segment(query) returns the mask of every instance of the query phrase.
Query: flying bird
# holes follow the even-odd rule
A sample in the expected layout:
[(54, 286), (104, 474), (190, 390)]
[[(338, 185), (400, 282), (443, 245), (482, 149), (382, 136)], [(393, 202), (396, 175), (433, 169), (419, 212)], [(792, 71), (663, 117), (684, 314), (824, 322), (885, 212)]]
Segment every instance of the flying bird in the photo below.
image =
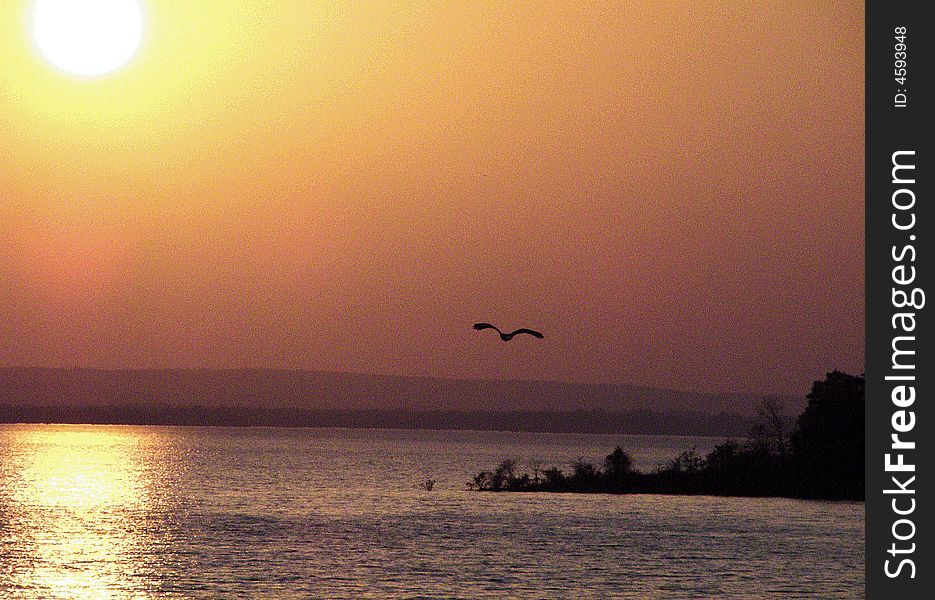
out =
[(515, 336), (521, 334), (529, 334), (541, 340), (545, 336), (540, 332), (525, 328), (521, 328), (509, 333), (505, 333), (501, 331), (494, 325), (487, 323), (476, 323), (472, 326), (475, 330), (494, 329), (499, 334), (501, 341), (510, 341)]

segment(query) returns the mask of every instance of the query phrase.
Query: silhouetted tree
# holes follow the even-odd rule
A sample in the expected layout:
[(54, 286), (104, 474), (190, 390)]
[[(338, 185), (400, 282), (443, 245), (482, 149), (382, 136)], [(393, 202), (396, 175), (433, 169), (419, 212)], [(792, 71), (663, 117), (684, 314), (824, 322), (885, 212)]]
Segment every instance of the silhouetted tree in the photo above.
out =
[(791, 495), (791, 490), (788, 484), (787, 458), (773, 451), (765, 443), (754, 441), (743, 446), (734, 441), (728, 441), (716, 446), (707, 456), (704, 474), (705, 488), (709, 493), (750, 496), (762, 496)]
[(633, 473), (633, 462), (631, 457), (618, 445), (604, 460), (603, 473), (609, 487), (613, 490), (618, 490), (622, 488)]
[(529, 465), (533, 472), (533, 482), (537, 487), (540, 483), (540, 473), (542, 470), (542, 462), (538, 459), (533, 459), (529, 461)]
[(705, 459), (698, 454), (696, 448), (691, 449), (683, 452), (677, 457), (670, 462), (665, 470), (676, 472), (683, 472), (691, 474), (697, 473), (705, 468)]
[(581, 458), (579, 458), (572, 463), (571, 484), (577, 488), (594, 490), (599, 487), (600, 473), (593, 463)]
[(495, 468), (490, 481), (491, 485), (491, 489), (497, 491), (509, 488), (513, 485), (516, 478), (516, 464), (515, 460), (509, 459), (505, 459)]
[(853, 376), (837, 371), (828, 373), (824, 381), (815, 381), (807, 397), (809, 401), (805, 411), (799, 416), (796, 429), (791, 438), (794, 468), (800, 494), (804, 496), (834, 499), (841, 498), (862, 498), (864, 494), (864, 446), (865, 384), (863, 376)]
[(542, 472), (543, 478), (543, 487), (550, 490), (555, 491), (562, 489), (564, 487), (566, 480), (564, 473), (559, 469), (555, 467), (547, 468)]
[(715, 446), (711, 452), (707, 455), (707, 464), (708, 468), (716, 471), (728, 470), (741, 450), (740, 444), (733, 440), (728, 440), (723, 443)]
[(482, 471), (474, 476), (471, 482), (468, 483), (468, 488), (480, 491), (492, 490), (492, 480), (493, 474), (489, 471)]
[(783, 456), (787, 453), (788, 445), (788, 434), (787, 421), (782, 400), (775, 396), (767, 396), (759, 401), (756, 406), (756, 419), (750, 432), (750, 436), (754, 443), (763, 446), (769, 452)]

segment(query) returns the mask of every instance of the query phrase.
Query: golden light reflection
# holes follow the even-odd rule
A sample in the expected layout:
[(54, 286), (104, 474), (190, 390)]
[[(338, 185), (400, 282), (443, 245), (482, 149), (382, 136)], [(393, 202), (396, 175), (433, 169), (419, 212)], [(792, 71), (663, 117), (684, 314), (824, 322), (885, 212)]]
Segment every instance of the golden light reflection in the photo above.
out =
[(151, 456), (152, 436), (145, 438), (126, 428), (55, 427), (7, 430), (6, 447), (0, 493), (11, 497), (13, 510), (8, 516), (11, 537), (18, 545), (10, 574), (13, 589), (31, 590), (26, 597), (83, 598), (139, 597), (148, 595), (135, 582), (133, 557), (146, 543), (141, 528), (148, 502), (145, 456)]
[(64, 507), (87, 512), (110, 505), (130, 505), (140, 502), (139, 479), (132, 463), (136, 444), (126, 435), (96, 431), (67, 431), (31, 432), (25, 436), (25, 444), (35, 449), (32, 458), (22, 473), (23, 485), (20, 489), (25, 504), (42, 507)]

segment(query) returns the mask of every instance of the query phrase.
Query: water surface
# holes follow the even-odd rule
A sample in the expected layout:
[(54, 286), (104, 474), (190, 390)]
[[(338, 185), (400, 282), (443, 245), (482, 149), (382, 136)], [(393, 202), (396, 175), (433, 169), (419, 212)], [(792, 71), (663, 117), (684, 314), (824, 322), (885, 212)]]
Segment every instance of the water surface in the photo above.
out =
[[(415, 597), (516, 598), (857, 598), (863, 596), (863, 504), (788, 500), (640, 495), (498, 494), (465, 491), (470, 476), (506, 457), (564, 467), (578, 456), (598, 461), (618, 443), (633, 454), (638, 468), (648, 469), (693, 446), (703, 453), (719, 440), (704, 438), (440, 431), (196, 428), (0, 425), (0, 598), (199, 598), (232, 597), (309, 598), (410, 598)], [(418, 487), (427, 476), (438, 480), (432, 493)]]

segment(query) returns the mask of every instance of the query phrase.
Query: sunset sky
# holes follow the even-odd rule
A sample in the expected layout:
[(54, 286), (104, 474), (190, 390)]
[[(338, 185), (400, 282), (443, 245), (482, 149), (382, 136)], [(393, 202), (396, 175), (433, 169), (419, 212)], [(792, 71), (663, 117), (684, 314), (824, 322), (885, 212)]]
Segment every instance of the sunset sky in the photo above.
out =
[[(829, 369), (864, 370), (863, 3), (811, 1), (417, 2), (282, 0), (145, 0), (143, 45), (126, 66), (100, 78), (75, 78), (47, 62), (31, 34), (31, 0), (0, 3), (0, 366), (173, 367), (276, 367), (437, 376), (612, 382), (712, 391), (803, 393)], [(542, 330), (546, 339), (518, 338), (507, 344), (469, 327), (475, 320)]]

